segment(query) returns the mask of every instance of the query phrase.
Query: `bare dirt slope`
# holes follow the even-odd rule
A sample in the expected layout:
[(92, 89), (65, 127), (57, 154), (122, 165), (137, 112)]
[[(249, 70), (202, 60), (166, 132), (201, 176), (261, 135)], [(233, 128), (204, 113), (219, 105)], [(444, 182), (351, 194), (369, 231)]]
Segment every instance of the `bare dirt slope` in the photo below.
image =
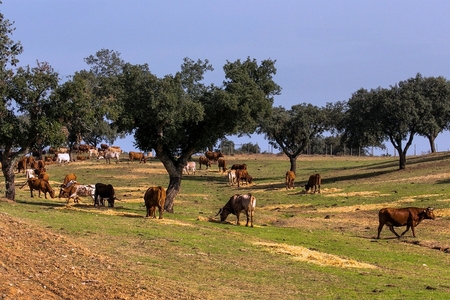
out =
[(200, 295), (195, 296), (176, 283), (172, 283), (162, 279), (140, 276), (122, 264), (103, 255), (99, 255), (90, 249), (79, 246), (65, 237), (55, 234), (44, 228), (37, 228), (3, 213), (0, 213), (0, 299), (161, 299), (198, 299)]

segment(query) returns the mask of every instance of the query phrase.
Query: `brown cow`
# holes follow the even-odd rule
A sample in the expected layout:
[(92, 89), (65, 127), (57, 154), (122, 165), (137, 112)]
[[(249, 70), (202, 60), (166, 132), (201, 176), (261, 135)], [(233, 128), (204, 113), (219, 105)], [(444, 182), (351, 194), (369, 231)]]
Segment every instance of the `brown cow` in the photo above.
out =
[(227, 170), (226, 166), (226, 162), (224, 158), (223, 159), (222, 157), (218, 159), (218, 164), (219, 172), (225, 172)]
[[(311, 187), (311, 192), (315, 193), (316, 193), (317, 190), (319, 194), (320, 193), (321, 181), (321, 177), (319, 174), (315, 174), (310, 176), (308, 182), (305, 186), (306, 191), (308, 192)], [(314, 192), (313, 192), (312, 188), (314, 187)]]
[(64, 179), (63, 184), (65, 186), (71, 181), (73, 181), (71, 180), (75, 181), (77, 180), (77, 176), (75, 174), (71, 173), (72, 174), (67, 174)]
[(38, 178), (44, 180), (48, 182), (49, 181), (49, 177), (48, 173), (44, 172), (40, 172), (38, 176)]
[(286, 182), (286, 188), (287, 190), (291, 188), (291, 186), (293, 190), (294, 188), (294, 181), (296, 176), (295, 172), (291, 171), (287, 171), (285, 176)]
[(239, 218), (241, 213), (244, 209), (247, 219), (246, 225), (247, 227), (250, 219), (251, 225), (252, 228), (253, 226), (254, 211), (256, 206), (256, 198), (250, 194), (245, 194), (241, 195), (237, 194), (231, 197), (224, 207), (220, 209), (216, 216), (220, 214), (221, 222), (224, 222), (229, 214), (233, 214), (237, 216), (236, 225), (240, 225)]
[(253, 182), (253, 180), (252, 176), (249, 175), (247, 170), (242, 169), (238, 169), (237, 171), (236, 169), (236, 178), (238, 186), (239, 188), (240, 186), (241, 180), (243, 180), (245, 181), (247, 185)]
[(208, 169), (208, 167), (211, 167), (211, 161), (205, 156), (200, 156), (199, 159), (199, 165), (200, 165), (199, 169), (201, 169), (202, 164), (206, 166), (206, 169)]
[(247, 164), (233, 164), (231, 168), (231, 170), (245, 169), (246, 171), (247, 167)]
[(53, 197), (54, 199), (55, 195), (54, 190), (53, 190), (48, 182), (44, 180), (35, 178), (30, 178), (27, 182), (30, 189), (30, 193), (32, 198), (34, 197), (33, 192), (33, 190), (38, 190), (39, 192), (39, 197), (41, 197), (41, 192), (43, 192), (46, 200), (47, 198), (47, 193), (49, 193), (52, 199)]
[(205, 154), (206, 157), (210, 160), (212, 160), (217, 161), (220, 157), (224, 157), (224, 155), (219, 151), (220, 152), (214, 151), (215, 152), (209, 151), (208, 150)]
[[(377, 239), (380, 239), (380, 234), (384, 225), (388, 226), (391, 232), (392, 232), (399, 238), (402, 236), (411, 228), (414, 238), (415, 236), (415, 227), (418, 226), (423, 219), (435, 219), (435, 216), (433, 212), (434, 209), (430, 207), (426, 208), (410, 207), (405, 208), (384, 208), (379, 211), (379, 221), (378, 234)], [(400, 235), (397, 234), (394, 229), (394, 227), (406, 226), (406, 230)]]
[(146, 157), (144, 153), (140, 152), (136, 152), (130, 151), (129, 154), (129, 162), (133, 162), (135, 159), (139, 161), (139, 163), (144, 162), (142, 163), (146, 163)]
[(159, 212), (159, 219), (162, 219), (163, 217), (164, 206), (166, 198), (166, 192), (164, 188), (160, 186), (156, 187), (149, 187), (144, 195), (144, 199), (147, 213), (146, 212), (146, 217), (149, 217), (156, 218), (156, 207), (158, 208)]

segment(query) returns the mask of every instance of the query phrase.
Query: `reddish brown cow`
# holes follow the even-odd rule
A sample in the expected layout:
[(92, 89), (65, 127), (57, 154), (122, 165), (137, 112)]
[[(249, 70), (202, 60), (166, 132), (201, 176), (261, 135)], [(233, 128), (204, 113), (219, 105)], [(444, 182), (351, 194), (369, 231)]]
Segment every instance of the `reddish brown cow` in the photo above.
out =
[(146, 208), (147, 214), (146, 212), (146, 217), (156, 218), (156, 208), (158, 208), (159, 212), (159, 219), (162, 219), (163, 217), (164, 206), (166, 198), (166, 192), (164, 188), (160, 186), (156, 187), (149, 187), (144, 195), (144, 200)]
[[(319, 174), (315, 174), (310, 176), (308, 182), (305, 186), (305, 188), (307, 192), (308, 192), (310, 188), (312, 193), (316, 193), (317, 190), (319, 194), (320, 193), (321, 181), (321, 177)], [(314, 192), (313, 189), (312, 189), (314, 186)]]
[(27, 182), (30, 189), (30, 193), (32, 198), (34, 197), (33, 192), (33, 190), (38, 190), (39, 192), (39, 197), (41, 197), (41, 192), (45, 193), (44, 194), (45, 199), (47, 199), (47, 193), (49, 193), (52, 199), (53, 197), (54, 199), (55, 195), (54, 190), (53, 190), (48, 182), (44, 180), (35, 178), (30, 178)]
[(72, 180), (76, 181), (77, 180), (77, 176), (75, 174), (71, 173), (72, 174), (67, 174), (64, 179), (63, 184), (65, 186)]
[(200, 156), (199, 159), (199, 165), (200, 165), (199, 169), (201, 169), (202, 164), (206, 166), (206, 169), (208, 169), (208, 167), (211, 167), (211, 161), (205, 156)]
[(245, 181), (247, 185), (253, 182), (253, 177), (248, 174), (247, 170), (242, 169), (238, 169), (237, 171), (236, 169), (236, 178), (238, 186), (239, 188), (240, 186), (241, 180), (243, 180)]
[(242, 169), (246, 170), (247, 169), (247, 165), (245, 164), (233, 164), (231, 168), (231, 170), (235, 170)]
[(129, 162), (133, 162), (135, 159), (139, 161), (139, 163), (144, 162), (142, 163), (146, 163), (146, 157), (144, 153), (140, 152), (136, 152), (130, 151), (129, 154)]
[(226, 166), (226, 162), (224, 158), (223, 159), (222, 157), (218, 159), (218, 164), (219, 172), (225, 172), (227, 170)]
[[(384, 208), (379, 211), (379, 221), (378, 234), (377, 239), (380, 239), (380, 234), (384, 225), (388, 226), (391, 232), (392, 232), (399, 238), (402, 236), (411, 228), (414, 238), (415, 236), (415, 227), (418, 226), (423, 219), (435, 219), (435, 216), (433, 212), (434, 209), (430, 207), (426, 208), (410, 207), (405, 208)], [(394, 229), (394, 225), (396, 227), (406, 226), (406, 230), (400, 235), (397, 234)]]
[(293, 171), (287, 171), (285, 176), (286, 182), (286, 188), (287, 190), (291, 188), (291, 186), (293, 190), (294, 188), (294, 182), (296, 175)]
[(208, 150), (205, 154), (206, 157), (210, 160), (212, 160), (217, 161), (220, 157), (224, 157), (224, 155), (219, 151), (220, 152), (214, 151), (215, 152), (209, 151)]
[(39, 176), (38, 174), (38, 179), (40, 179), (44, 180), (48, 182), (49, 180), (49, 175), (45, 172), (40, 172)]

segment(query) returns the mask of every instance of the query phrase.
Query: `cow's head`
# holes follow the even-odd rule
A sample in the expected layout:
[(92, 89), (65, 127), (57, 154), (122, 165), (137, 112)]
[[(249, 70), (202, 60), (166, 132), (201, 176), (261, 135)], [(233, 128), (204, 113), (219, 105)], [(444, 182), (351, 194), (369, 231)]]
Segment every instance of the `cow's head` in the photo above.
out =
[(425, 215), (425, 219), (433, 219), (433, 220), (435, 219), (434, 208), (428, 207), (427, 206), (426, 210), (424, 210)]
[(224, 222), (228, 216), (231, 212), (232, 211), (230, 211), (225, 207), (224, 207), (219, 210), (219, 211), (216, 215), (216, 216), (220, 214), (221, 223), (222, 222)]
[(114, 205), (115, 200), (119, 200), (114, 196), (110, 198), (108, 198), (108, 207), (112, 207), (113, 209)]
[(307, 184), (304, 186), (306, 191), (310, 191), (309, 190), (311, 187)]

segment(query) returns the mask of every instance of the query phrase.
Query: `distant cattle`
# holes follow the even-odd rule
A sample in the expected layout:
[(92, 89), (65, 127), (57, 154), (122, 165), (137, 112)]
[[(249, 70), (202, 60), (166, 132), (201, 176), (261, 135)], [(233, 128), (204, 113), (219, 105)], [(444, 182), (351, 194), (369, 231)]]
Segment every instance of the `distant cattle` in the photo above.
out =
[(141, 163), (141, 162), (146, 163), (146, 157), (144, 153), (140, 152), (129, 151), (129, 162), (134, 162), (132, 161), (137, 160)]
[(90, 146), (86, 144), (80, 144), (78, 147), (78, 152), (76, 153), (88, 153), (88, 152), (90, 148)]
[(237, 183), (236, 178), (236, 170), (228, 170), (228, 184), (231, 186), (235, 185)]
[(208, 150), (205, 154), (206, 157), (210, 160), (212, 160), (217, 161), (220, 157), (224, 157), (224, 155), (219, 151), (220, 152), (214, 151), (215, 152), (209, 151)]
[(159, 219), (162, 219), (163, 217), (164, 206), (166, 198), (166, 192), (164, 188), (160, 186), (156, 187), (152, 187), (148, 188), (144, 195), (144, 200), (146, 208), (146, 217), (149, 217), (156, 218), (156, 208), (158, 208), (159, 212)]
[(103, 151), (104, 151), (108, 150), (109, 146), (106, 144), (101, 144), (100, 146)]
[(96, 159), (99, 155), (99, 151), (96, 149), (89, 149), (89, 158), (95, 157)]
[[(315, 174), (310, 176), (308, 181), (306, 185), (305, 186), (305, 190), (308, 192), (310, 188), (312, 193), (316, 193), (317, 190), (319, 194), (320, 193), (321, 181), (321, 177), (319, 174)], [(314, 192), (313, 189), (312, 189), (314, 186)]]
[(231, 168), (231, 170), (245, 169), (246, 171), (247, 167), (247, 164), (233, 164)]
[(117, 198), (115, 196), (115, 192), (113, 186), (110, 184), (96, 183), (95, 186), (94, 202), (94, 206), (104, 206), (104, 199), (107, 199), (109, 208), (110, 207), (114, 207), (114, 203)]
[(224, 158), (223, 159), (222, 157), (218, 159), (218, 164), (219, 172), (225, 172), (227, 170), (226, 166), (226, 162)]
[(28, 185), (30, 189), (31, 198), (32, 197), (34, 197), (33, 192), (33, 190), (38, 190), (39, 192), (39, 197), (41, 197), (41, 192), (45, 193), (44, 194), (45, 199), (47, 199), (47, 193), (49, 193), (52, 199), (53, 197), (54, 199), (55, 195), (54, 191), (51, 187), (48, 181), (36, 178), (32, 178), (27, 180)]
[(70, 157), (69, 153), (58, 153), (56, 154), (57, 160), (58, 163), (66, 162), (70, 162)]
[(119, 163), (120, 159), (120, 154), (119, 152), (109, 151), (109, 150), (104, 153), (104, 156), (106, 163), (110, 164), (111, 163), (111, 159), (116, 159), (116, 163)]
[(238, 169), (237, 171), (236, 169), (236, 178), (238, 186), (239, 188), (240, 186), (242, 181), (245, 181), (247, 185), (252, 183), (253, 181), (253, 180), (252, 176), (250, 176), (247, 170), (242, 169)]
[(207, 170), (209, 166), (210, 168), (211, 166), (211, 161), (205, 156), (200, 156), (199, 159), (199, 169), (202, 169), (202, 165), (205, 165)]
[(190, 174), (189, 171), (193, 171), (192, 172), (194, 175), (196, 171), (196, 163), (194, 162), (188, 162), (186, 166), (184, 167), (182, 171), (184, 173), (185, 171), (188, 175)]
[(78, 155), (76, 159), (78, 160), (76, 161), (85, 161), (86, 160), (86, 156), (82, 156)]
[(119, 146), (111, 146), (107, 149), (110, 151), (115, 152), (122, 153), (121, 147)]
[(34, 169), (27, 169), (25, 170), (26, 178), (27, 180), (33, 178), (37, 177), (34, 171)]
[[(422, 220), (427, 219), (436, 219), (433, 211), (434, 209), (430, 207), (427, 208), (409, 207), (407, 208), (384, 208), (379, 211), (379, 221), (378, 234), (377, 239), (380, 239), (380, 234), (384, 225), (385, 225), (399, 238), (402, 236), (411, 228), (414, 238), (415, 236), (415, 227), (419, 225)], [(394, 227), (400, 227), (402, 226), (406, 226), (406, 230), (400, 235), (395, 232)]]
[(256, 198), (251, 194), (247, 194), (239, 195), (241, 194), (236, 194), (231, 197), (224, 207), (220, 209), (216, 216), (220, 214), (221, 222), (224, 222), (229, 214), (235, 214), (237, 219), (236, 225), (241, 225), (239, 220), (241, 211), (244, 211), (247, 219), (246, 226), (248, 226), (250, 220), (251, 226), (252, 228), (253, 226), (254, 211), (256, 206)]
[(296, 176), (295, 172), (291, 171), (287, 171), (285, 176), (286, 188), (287, 190), (291, 188), (295, 189), (294, 188), (294, 181)]

